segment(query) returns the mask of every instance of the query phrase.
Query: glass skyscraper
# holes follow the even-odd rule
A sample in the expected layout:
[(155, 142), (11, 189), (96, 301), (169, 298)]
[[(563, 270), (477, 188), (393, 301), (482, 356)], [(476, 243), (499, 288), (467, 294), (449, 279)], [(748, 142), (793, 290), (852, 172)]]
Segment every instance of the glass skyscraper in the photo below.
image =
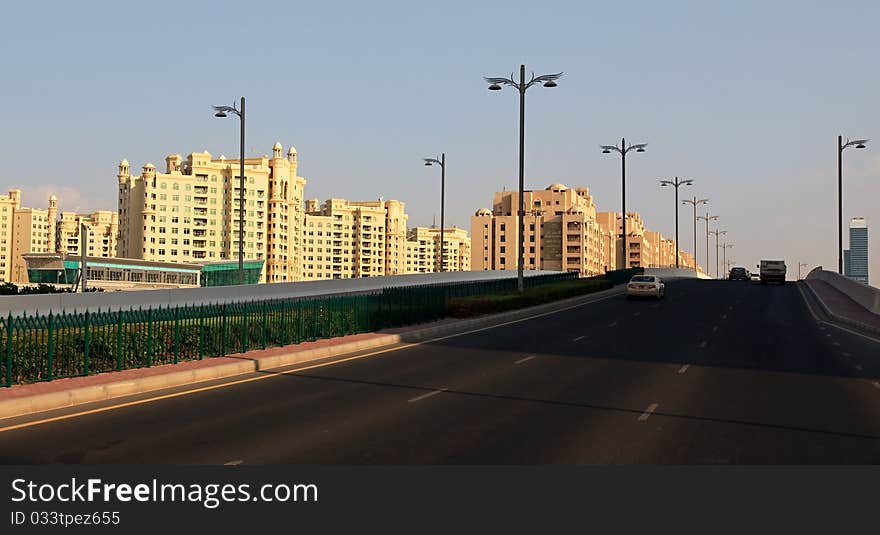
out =
[(852, 218), (849, 231), (849, 250), (844, 250), (845, 267), (844, 274), (853, 279), (869, 285), (868, 252), (868, 230), (866, 222), (864, 218)]

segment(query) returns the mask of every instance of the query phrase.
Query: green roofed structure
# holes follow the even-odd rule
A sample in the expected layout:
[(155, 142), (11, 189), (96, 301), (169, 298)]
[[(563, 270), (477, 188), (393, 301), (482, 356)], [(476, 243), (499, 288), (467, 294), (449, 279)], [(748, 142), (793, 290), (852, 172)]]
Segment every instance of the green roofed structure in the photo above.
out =
[[(222, 261), (209, 262), (202, 264), (200, 284), (203, 287), (230, 286), (238, 284), (238, 273), (239, 265), (238, 260), (226, 260)], [(264, 260), (250, 259), (252, 260), (244, 260), (244, 278), (245, 284), (255, 284), (259, 283), (260, 277), (264, 264)]]
[[(197, 263), (173, 263), (121, 258), (86, 257), (87, 284), (88, 288), (101, 288), (107, 291), (206, 287), (234, 285), (238, 282), (238, 260)], [(58, 253), (32, 253), (23, 255), (26, 264), (30, 284), (47, 284), (66, 287), (78, 284), (81, 265), (81, 256)], [(258, 284), (265, 260), (245, 260), (245, 280), (247, 284)]]

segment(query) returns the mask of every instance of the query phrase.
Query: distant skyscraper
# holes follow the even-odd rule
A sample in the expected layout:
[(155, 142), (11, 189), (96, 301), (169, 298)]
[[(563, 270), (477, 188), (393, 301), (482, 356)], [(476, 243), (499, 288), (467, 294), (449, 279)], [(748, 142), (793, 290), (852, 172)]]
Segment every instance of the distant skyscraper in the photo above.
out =
[(846, 267), (845, 274), (852, 279), (868, 284), (868, 230), (866, 222), (864, 218), (852, 218), (850, 226), (849, 243), (848, 260)]

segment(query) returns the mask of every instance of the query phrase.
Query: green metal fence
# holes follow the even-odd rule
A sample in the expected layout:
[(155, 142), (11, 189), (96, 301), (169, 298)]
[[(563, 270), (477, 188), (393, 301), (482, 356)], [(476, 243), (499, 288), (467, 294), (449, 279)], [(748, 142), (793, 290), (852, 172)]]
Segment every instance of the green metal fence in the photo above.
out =
[[(0, 319), (0, 347), (3, 357), (0, 367), (0, 384), (7, 386), (192, 360), (262, 349), (436, 320), (446, 316), (448, 299), (458, 297), (496, 293), (516, 289), (517, 280), (511, 279), (389, 288), (372, 294), (270, 300), (112, 311), (9, 316)], [(525, 277), (524, 286), (531, 287), (577, 278), (575, 273)]]

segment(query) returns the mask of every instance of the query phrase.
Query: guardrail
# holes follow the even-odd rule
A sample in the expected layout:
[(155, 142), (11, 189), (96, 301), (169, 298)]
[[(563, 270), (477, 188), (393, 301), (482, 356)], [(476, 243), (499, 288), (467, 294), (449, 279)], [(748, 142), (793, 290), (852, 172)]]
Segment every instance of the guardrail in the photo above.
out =
[(870, 286), (841, 275), (835, 272), (824, 270), (819, 266), (808, 273), (806, 278), (822, 280), (849, 297), (854, 301), (874, 314), (880, 314), (880, 289)]
[[(259, 300), (108, 311), (9, 315), (0, 319), (0, 349), (4, 356), (0, 365), (0, 383), (6, 386), (134, 368), (138, 368), (245, 352), (252, 349), (261, 349), (436, 320), (445, 316), (448, 300), (457, 297), (496, 293), (516, 289), (517, 278), (480, 281), (384, 288), (377, 293)], [(578, 278), (576, 272), (526, 277), (523, 285), (531, 287)]]

